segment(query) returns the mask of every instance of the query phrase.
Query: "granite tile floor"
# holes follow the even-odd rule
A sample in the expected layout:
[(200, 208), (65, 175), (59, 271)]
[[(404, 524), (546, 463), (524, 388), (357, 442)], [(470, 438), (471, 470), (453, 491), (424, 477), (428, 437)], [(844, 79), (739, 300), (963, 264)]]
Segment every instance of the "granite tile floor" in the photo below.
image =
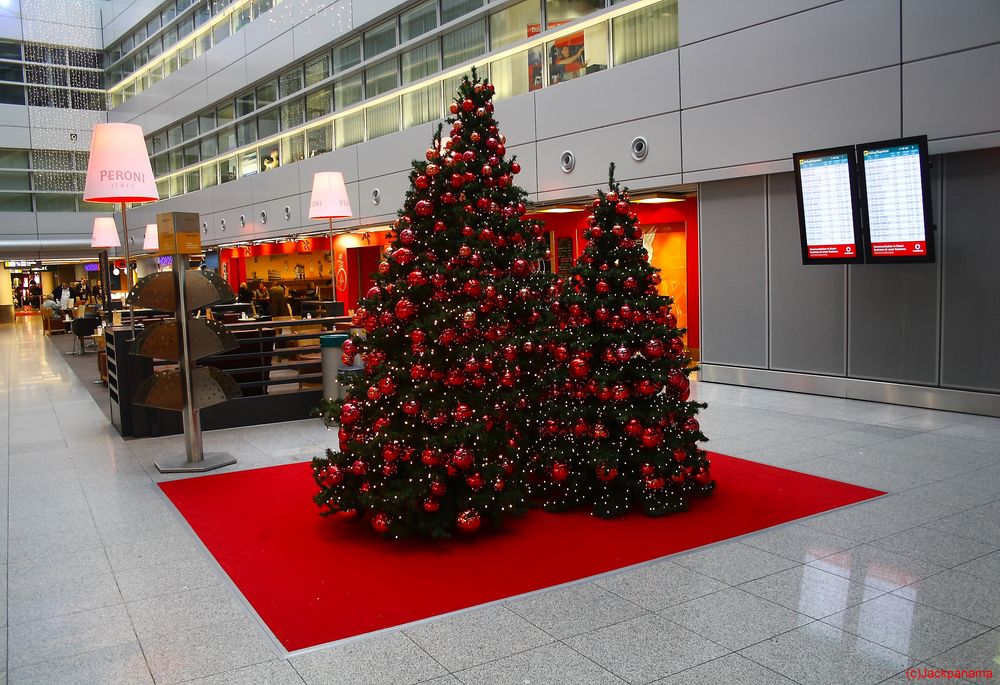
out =
[[(710, 404), (701, 421), (715, 451), (886, 490), (890, 496), (589, 581), (289, 656), (281, 654), (155, 488), (154, 458), (182, 452), (178, 437), (122, 442), (54, 346), (27, 322), (0, 327), (0, 479), (1, 527), (4, 683), (376, 684), (399, 685), (685, 683), (905, 683), (910, 668), (1000, 669), (1000, 419), (696, 382), (696, 396)], [(317, 420), (207, 433), (205, 447), (235, 453), (243, 470), (307, 459), (336, 439)]]

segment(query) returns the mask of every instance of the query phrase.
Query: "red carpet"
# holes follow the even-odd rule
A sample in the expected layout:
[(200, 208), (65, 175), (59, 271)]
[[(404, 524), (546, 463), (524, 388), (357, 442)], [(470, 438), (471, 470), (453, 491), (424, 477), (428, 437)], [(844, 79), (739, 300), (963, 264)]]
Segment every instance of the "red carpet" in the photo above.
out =
[(320, 517), (312, 499), (314, 487), (308, 462), (162, 483), (163, 490), (287, 651), (291, 651), (402, 624), (568, 582), (737, 536), (884, 494), (878, 491), (713, 453), (713, 473), (720, 486), (710, 498), (694, 501), (689, 512), (653, 519), (639, 514), (607, 522), (582, 513), (549, 514), (538, 510), (512, 522), (504, 531), (489, 536), (435, 543), (383, 541), (373, 535), (366, 523), (351, 525)]

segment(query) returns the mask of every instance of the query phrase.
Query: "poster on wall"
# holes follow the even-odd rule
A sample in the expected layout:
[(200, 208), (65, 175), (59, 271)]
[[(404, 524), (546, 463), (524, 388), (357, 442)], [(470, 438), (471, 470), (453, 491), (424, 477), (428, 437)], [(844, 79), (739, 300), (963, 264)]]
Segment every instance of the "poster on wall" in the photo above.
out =
[(922, 136), (859, 145), (861, 203), (866, 245), (866, 261), (873, 263), (912, 262), (934, 262), (933, 228), (929, 186), (927, 139)]
[(797, 196), (802, 258), (803, 264), (847, 264), (863, 262), (861, 222), (857, 199), (858, 195), (855, 151), (853, 145), (816, 151), (795, 153), (793, 157)]

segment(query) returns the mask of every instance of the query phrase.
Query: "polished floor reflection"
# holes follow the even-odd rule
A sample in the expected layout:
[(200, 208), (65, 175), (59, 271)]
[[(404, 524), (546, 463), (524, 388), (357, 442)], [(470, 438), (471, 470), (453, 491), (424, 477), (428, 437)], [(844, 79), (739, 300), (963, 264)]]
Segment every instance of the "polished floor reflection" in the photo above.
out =
[[(2, 548), (6, 683), (416, 684), (743, 683), (906, 683), (908, 668), (937, 668), (1000, 671), (1000, 419), (701, 383), (695, 385), (697, 397), (711, 404), (702, 421), (715, 451), (889, 491), (889, 496), (586, 582), (289, 657), (280, 653), (157, 491), (154, 459), (183, 452), (177, 437), (122, 442), (54, 346), (24, 321), (0, 327), (0, 426), (4, 465)], [(231, 451), (244, 469), (308, 459), (336, 439), (315, 420), (206, 434), (206, 449)]]

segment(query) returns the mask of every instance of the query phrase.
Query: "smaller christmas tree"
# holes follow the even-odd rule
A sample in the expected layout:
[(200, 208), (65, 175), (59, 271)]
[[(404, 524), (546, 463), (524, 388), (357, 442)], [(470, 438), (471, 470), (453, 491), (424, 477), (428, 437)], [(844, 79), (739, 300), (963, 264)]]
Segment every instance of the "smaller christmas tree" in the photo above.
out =
[(561, 285), (556, 308), (561, 320), (548, 345), (555, 363), (543, 405), (533, 493), (542, 496), (550, 510), (589, 506), (595, 515), (606, 518), (623, 515), (634, 505), (655, 516), (686, 509), (690, 497), (707, 495), (715, 488), (706, 454), (697, 444), (705, 439), (695, 414), (705, 406), (689, 400), (691, 367), (671, 308), (672, 298), (658, 294), (659, 272), (649, 264), (638, 219), (630, 207), (628, 192), (615, 183), (612, 163), (608, 192), (598, 191), (584, 236), (589, 241), (568, 282)]

